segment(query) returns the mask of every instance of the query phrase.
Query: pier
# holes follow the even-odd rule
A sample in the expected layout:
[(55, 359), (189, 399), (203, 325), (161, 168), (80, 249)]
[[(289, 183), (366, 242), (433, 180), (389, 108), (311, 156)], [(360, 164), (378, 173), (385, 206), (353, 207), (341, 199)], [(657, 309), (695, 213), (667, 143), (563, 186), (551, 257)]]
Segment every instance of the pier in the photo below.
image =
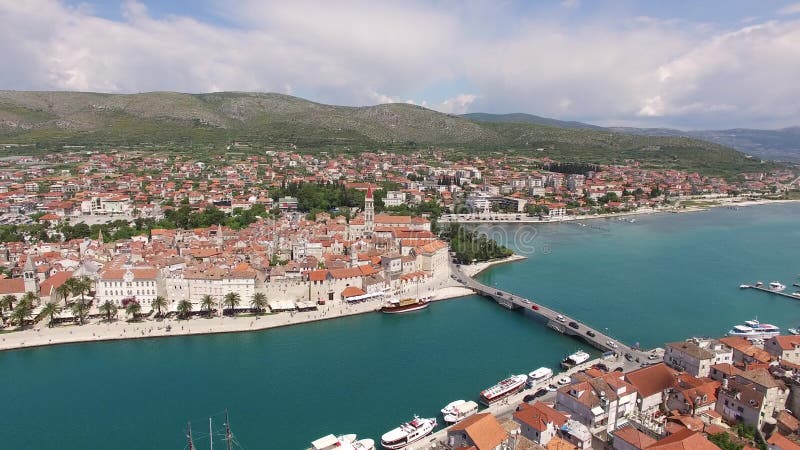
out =
[[(784, 292), (772, 290), (768, 288), (752, 285), (743, 285), (742, 289), (752, 289), (772, 294), (789, 298), (793, 300), (800, 300), (800, 296), (795, 296), (791, 294), (788, 294)], [(794, 286), (800, 287), (800, 284), (794, 282)]]
[(614, 351), (621, 355), (629, 354), (633, 357), (647, 359), (648, 353), (639, 349), (635, 349), (608, 335), (560, 312), (518, 295), (482, 284), (461, 271), (459, 267), (454, 265), (452, 269), (454, 276), (465, 286), (471, 289), (479, 295), (490, 298), (505, 308), (512, 310), (524, 310), (544, 323), (548, 327), (559, 333), (575, 337), (602, 351)]

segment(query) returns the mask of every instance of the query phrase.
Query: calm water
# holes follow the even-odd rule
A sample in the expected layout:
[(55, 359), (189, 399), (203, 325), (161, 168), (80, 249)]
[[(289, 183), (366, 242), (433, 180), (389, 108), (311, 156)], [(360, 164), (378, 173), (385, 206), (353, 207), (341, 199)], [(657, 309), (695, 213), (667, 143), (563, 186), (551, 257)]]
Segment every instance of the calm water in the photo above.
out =
[[(353, 433), (378, 439), (380, 434), (416, 413), (430, 417), (452, 399), (475, 398), (480, 390), (503, 377), (545, 365), (554, 367), (562, 356), (580, 347), (579, 343), (483, 299), (472, 297), (432, 305), (427, 311), (400, 317), (375, 314), (254, 333), (73, 345), (0, 353), (0, 388), (3, 392), (2, 447), (17, 449), (178, 449), (186, 447), (183, 430), (191, 419), (197, 447), (208, 448), (208, 415), (213, 415), (218, 433), (222, 423), (220, 412), (228, 407), (235, 435), (243, 448), (299, 449), (326, 433)], [(531, 256), (524, 262), (497, 267), (481, 275), (483, 280), (565, 311), (628, 342), (651, 346), (695, 334), (722, 335), (732, 324), (756, 316), (784, 327), (800, 325), (800, 302), (736, 288), (743, 282), (780, 280), (791, 286), (800, 270), (800, 205), (779, 205), (737, 210), (718, 210), (702, 213), (640, 217), (635, 224), (616, 220), (538, 226), (536, 238), (519, 248)]]

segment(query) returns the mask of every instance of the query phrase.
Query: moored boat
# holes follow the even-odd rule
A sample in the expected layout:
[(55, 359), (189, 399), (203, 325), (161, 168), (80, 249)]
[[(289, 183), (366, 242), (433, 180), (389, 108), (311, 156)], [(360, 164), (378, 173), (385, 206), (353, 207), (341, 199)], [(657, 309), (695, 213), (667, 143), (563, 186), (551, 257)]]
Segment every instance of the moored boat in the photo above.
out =
[(730, 336), (736, 336), (743, 337), (747, 339), (766, 339), (771, 337), (780, 335), (780, 330), (777, 326), (769, 324), (763, 324), (756, 320), (748, 320), (742, 324), (734, 326), (727, 334)]
[(396, 428), (384, 434), (381, 439), (381, 444), (384, 448), (391, 449), (399, 449), (419, 440), (431, 433), (437, 424), (436, 418), (420, 418), (414, 415), (414, 419), (409, 422), (402, 424)]
[(796, 335), (800, 334), (800, 329), (794, 328), (788, 328), (787, 330), (790, 334), (795, 335)]
[(442, 415), (445, 415), (452, 414), (457, 406), (458, 406), (467, 402), (464, 400), (456, 400), (448, 404), (443, 408), (441, 410)]
[(309, 450), (375, 450), (374, 440), (370, 439), (366, 439), (356, 440), (357, 435), (353, 434), (342, 435), (337, 437), (331, 434), (311, 442), (312, 446)]
[(450, 424), (456, 423), (478, 412), (478, 404), (473, 401), (468, 401), (457, 405), (453, 408), (451, 413), (444, 415), (444, 421)]
[(777, 281), (772, 281), (774, 282), (769, 283), (769, 289), (772, 291), (777, 292), (781, 292), (785, 290), (786, 286)]
[(566, 369), (574, 367), (588, 361), (591, 357), (589, 354), (579, 349), (578, 351), (568, 356), (561, 362), (561, 366)]
[(381, 309), (382, 312), (391, 314), (398, 313), (403, 313), (417, 311), (426, 308), (430, 305), (430, 301), (427, 299), (407, 298), (402, 300), (394, 299), (389, 299)]
[(525, 385), (527, 381), (527, 375), (513, 375), (484, 390), (480, 394), (480, 402), (488, 406), (510, 395), (520, 391)]
[(547, 380), (553, 376), (553, 370), (547, 367), (541, 367), (529, 373), (528, 376), (529, 377), (528, 382), (531, 385)]

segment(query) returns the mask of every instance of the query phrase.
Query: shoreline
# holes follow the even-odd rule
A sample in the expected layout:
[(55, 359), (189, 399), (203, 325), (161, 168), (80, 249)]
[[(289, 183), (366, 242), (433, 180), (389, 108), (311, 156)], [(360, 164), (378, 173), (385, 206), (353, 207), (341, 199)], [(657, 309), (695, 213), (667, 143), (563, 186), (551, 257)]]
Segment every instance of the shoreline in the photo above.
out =
[[(0, 352), (31, 349), (41, 347), (70, 344), (205, 335), (239, 333), (260, 331), (365, 314), (379, 311), (382, 303), (374, 301), (355, 305), (341, 304), (327, 305), (313, 311), (266, 314), (259, 316), (215, 317), (209, 318), (199, 317), (183, 320), (174, 319), (146, 320), (138, 322), (131, 322), (121, 319), (112, 322), (96, 321), (81, 325), (72, 324), (50, 328), (42, 324), (38, 324), (29, 329), (8, 332), (0, 334)], [(472, 290), (459, 286), (449, 285), (434, 290), (431, 295), (431, 302), (459, 298), (474, 294)]]
[(472, 278), (492, 267), (526, 259), (529, 257), (515, 253), (510, 256), (505, 258), (471, 264), (469, 265), (463, 265), (460, 267), (462, 272)]
[[(782, 199), (736, 200), (728, 201), (728, 197), (723, 199), (691, 199), (686, 201), (709, 202), (709, 204), (696, 206), (660, 208), (641, 208), (636, 210), (613, 213), (582, 215), (571, 215), (553, 219), (540, 220), (534, 217), (523, 217), (523, 221), (510, 218), (499, 218), (495, 220), (489, 220), (483, 219), (477, 220), (455, 221), (448, 220), (441, 223), (478, 224), (482, 225), (495, 223), (500, 224), (518, 224), (522, 225), (541, 224), (549, 224), (597, 219), (611, 219), (619, 217), (624, 217), (665, 213), (686, 213), (704, 211), (722, 207), (746, 207), (763, 205), (793, 203), (800, 202), (800, 199)], [(511, 217), (517, 214), (510, 214)]]

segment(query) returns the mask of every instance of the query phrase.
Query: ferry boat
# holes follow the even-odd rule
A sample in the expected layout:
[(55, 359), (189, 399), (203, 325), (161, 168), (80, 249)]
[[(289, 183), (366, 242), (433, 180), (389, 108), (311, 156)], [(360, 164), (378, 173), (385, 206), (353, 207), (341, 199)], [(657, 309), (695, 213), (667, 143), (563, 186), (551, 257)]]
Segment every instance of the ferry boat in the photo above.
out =
[(374, 440), (370, 439), (356, 440), (356, 434), (351, 434), (340, 436), (335, 436), (330, 434), (311, 442), (312, 447), (308, 450), (375, 450)]
[(763, 324), (754, 319), (755, 320), (749, 320), (740, 325), (735, 325), (727, 334), (730, 336), (736, 336), (743, 337), (747, 339), (764, 339), (780, 335), (780, 330), (777, 326), (769, 324)]
[(544, 381), (552, 377), (553, 373), (552, 369), (545, 367), (541, 367), (533, 371), (528, 374), (529, 379), (528, 382), (531, 385)]
[(412, 421), (402, 424), (396, 428), (384, 434), (381, 439), (381, 444), (384, 448), (391, 449), (400, 449), (416, 441), (421, 439), (431, 433), (437, 424), (436, 418), (420, 418), (415, 415)]
[(444, 415), (444, 421), (449, 424), (453, 424), (458, 422), (478, 412), (478, 407), (479, 407), (477, 403), (473, 401), (468, 401), (458, 405), (454, 407), (452, 412)]
[(777, 292), (781, 292), (786, 289), (786, 286), (777, 281), (772, 281), (774, 282), (769, 283), (769, 289), (772, 291)]
[(513, 375), (490, 387), (484, 390), (480, 394), (480, 402), (488, 406), (502, 399), (523, 389), (527, 381), (527, 375)]
[(411, 312), (420, 310), (426, 308), (430, 305), (429, 299), (407, 298), (402, 300), (394, 299), (390, 299), (381, 309), (382, 312), (391, 314)]
[(578, 351), (568, 356), (561, 362), (561, 366), (566, 369), (572, 368), (585, 362), (590, 359), (590, 355), (582, 350), (578, 350)]

